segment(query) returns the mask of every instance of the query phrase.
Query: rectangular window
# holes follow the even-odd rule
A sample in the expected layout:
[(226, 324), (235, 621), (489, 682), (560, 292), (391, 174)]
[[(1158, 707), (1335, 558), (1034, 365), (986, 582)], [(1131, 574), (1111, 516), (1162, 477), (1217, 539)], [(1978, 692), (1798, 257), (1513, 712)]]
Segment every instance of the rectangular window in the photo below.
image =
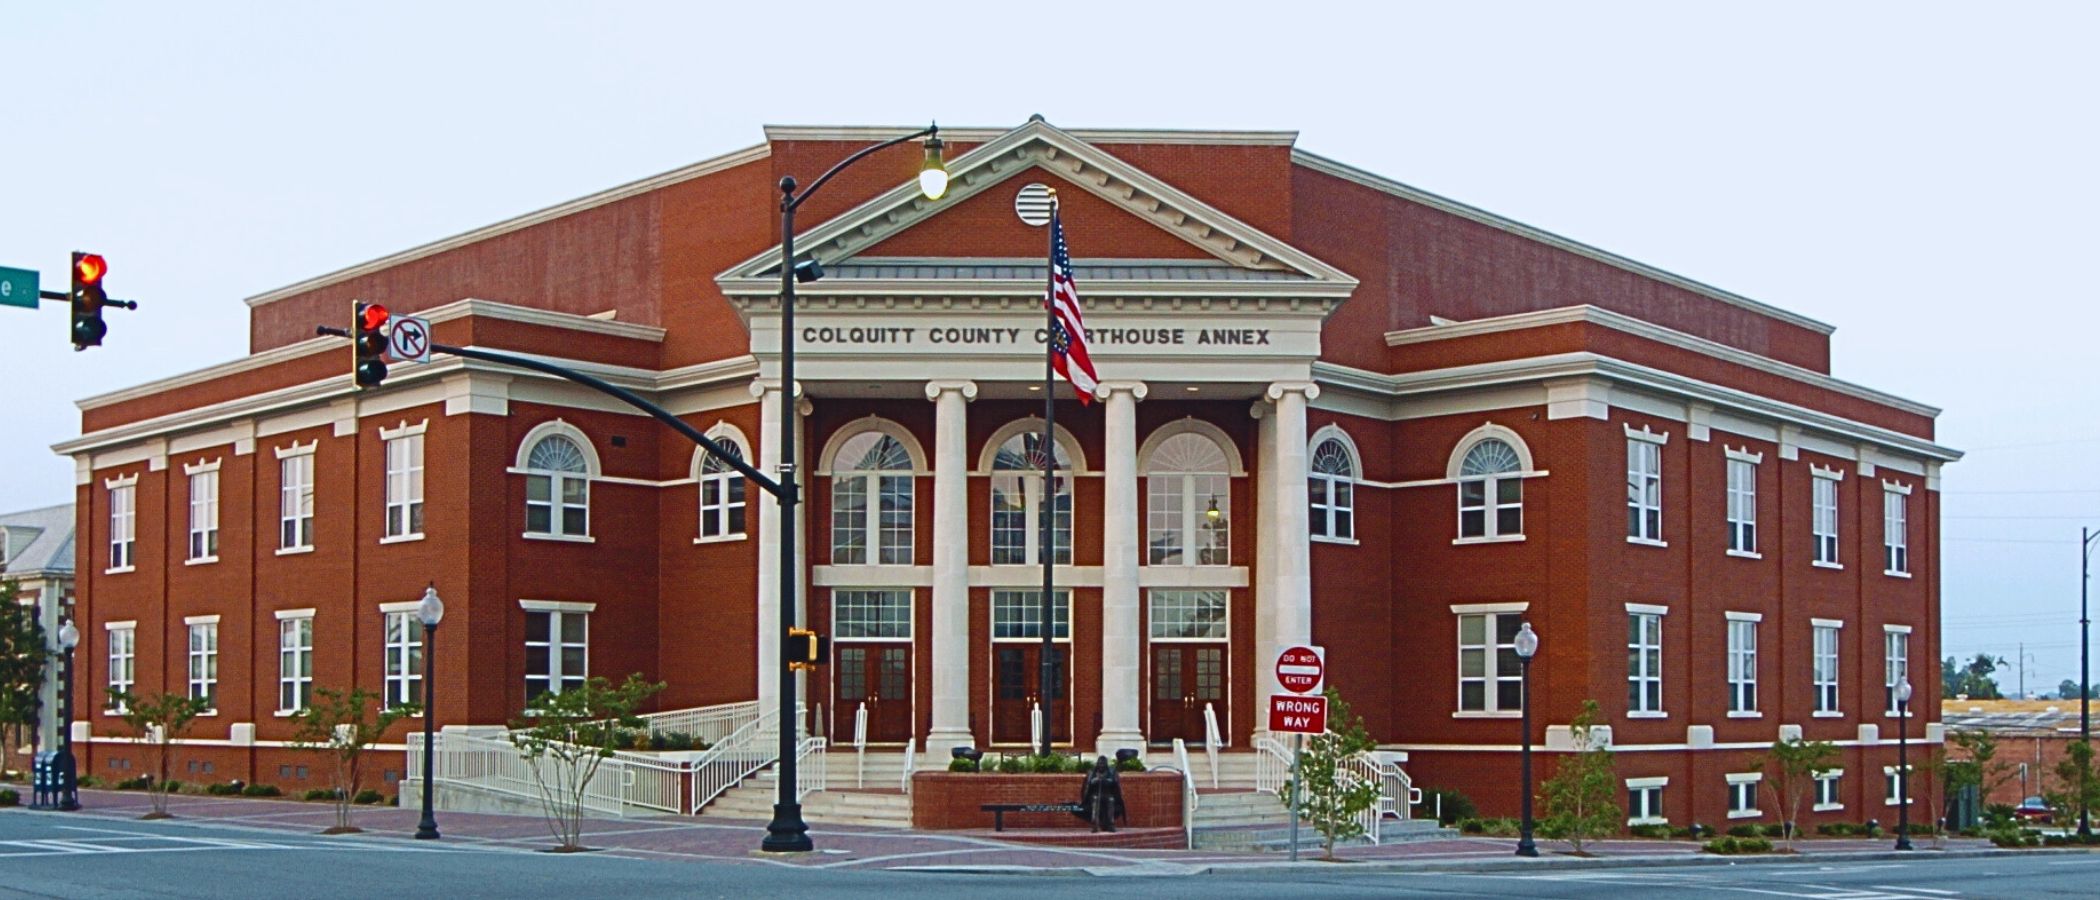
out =
[(1730, 689), (1730, 712), (1741, 713), (1756, 712), (1757, 708), (1757, 621), (1732, 618), (1728, 623), (1728, 681)]
[(109, 489), (110, 527), (110, 570), (130, 570), (134, 564), (135, 528), (136, 524), (135, 485), (126, 483)]
[(291, 616), (280, 619), (280, 693), (278, 709), (282, 711), (294, 711), (306, 709), (311, 696), (313, 641), (313, 618), (309, 616)]
[[(992, 563), (997, 564), (1041, 564), (1043, 481), (1040, 473), (1007, 470), (996, 473), (991, 480)], [(1056, 495), (1051, 500), (1051, 537), (1055, 551), (1055, 564), (1071, 563), (1073, 485), (1069, 473), (1059, 473), (1055, 480)]]
[(1206, 590), (1151, 590), (1149, 594), (1149, 637), (1154, 640), (1223, 640), (1227, 638), (1227, 592)]
[(1628, 662), (1628, 711), (1636, 713), (1662, 713), (1660, 665), (1661, 613), (1635, 612), (1629, 615)]
[(413, 612), (385, 612), (384, 655), (384, 702), (388, 707), (419, 702), (423, 664), (423, 625)]
[(218, 678), (218, 624), (214, 622), (189, 624), (188, 679), (188, 696), (192, 699), (203, 699), (210, 709), (216, 710), (216, 689)]
[(298, 550), (313, 549), (314, 456), (310, 451), (284, 457), (280, 462), (280, 550)]
[(384, 537), (389, 538), (421, 536), (424, 528), (424, 446), (422, 433), (386, 440), (385, 519)]
[(1758, 807), (1757, 794), (1761, 778), (1761, 773), (1731, 773), (1726, 775), (1730, 798), (1728, 818), (1755, 818), (1761, 814)]
[[(992, 635), (995, 640), (1008, 639), (1026, 639), (1041, 640), (1041, 590), (993, 590), (992, 595)], [(1065, 641), (1070, 639), (1071, 613), (1070, 593), (1066, 591), (1057, 591), (1054, 595), (1052, 611), (1053, 640)]]
[(588, 614), (580, 611), (527, 611), (525, 646), (525, 697), (529, 707), (534, 699), (545, 693), (557, 693), (581, 687), (588, 676)]
[(1833, 770), (1814, 774), (1815, 790), (1814, 811), (1824, 811), (1842, 809), (1843, 805), (1840, 794), (1842, 770)]
[(1887, 630), (1885, 634), (1885, 683), (1886, 713), (1893, 716), (1900, 714), (1902, 705), (1898, 698), (1898, 686), (1908, 679), (1908, 631)]
[(833, 638), (840, 639), (909, 639), (913, 637), (912, 592), (908, 590), (833, 590)]
[(219, 501), (218, 496), (219, 474), (216, 469), (198, 472), (189, 476), (189, 532), (188, 559), (192, 561), (215, 560), (218, 554), (219, 522)]
[(1667, 820), (1662, 811), (1662, 792), (1668, 780), (1663, 778), (1626, 779), (1628, 798), (1628, 825), (1655, 824), (1666, 824)]
[(1907, 796), (1904, 783), (1907, 779), (1908, 772), (1895, 766), (1884, 766), (1885, 805), (1892, 806), (1906, 805), (1915, 801), (1914, 797)]
[(1907, 543), (1907, 495), (1894, 490), (1884, 492), (1884, 523), (1885, 571), (1890, 574), (1902, 575), (1909, 573)]
[(1812, 525), (1814, 544), (1814, 563), (1833, 567), (1839, 564), (1838, 541), (1838, 482), (1835, 474), (1825, 474), (1823, 470), (1816, 470), (1812, 479), (1813, 496)]
[[(833, 479), (832, 562), (844, 565), (909, 565), (913, 563), (913, 476), (844, 472)], [(872, 515), (869, 507), (870, 491), (874, 493), (875, 507)], [(871, 557), (869, 550), (871, 534), (874, 540), (875, 550)]]
[(1627, 443), (1628, 537), (1640, 541), (1660, 542), (1662, 538), (1660, 526), (1662, 508), (1660, 456), (1661, 445), (1648, 439), (1628, 438)]
[(1187, 474), (1165, 473), (1146, 476), (1147, 563), (1151, 565), (1230, 565), (1230, 477), (1220, 474)]
[(1757, 508), (1756, 465), (1748, 460), (1731, 458), (1726, 461), (1727, 469), (1727, 520), (1729, 536), (1728, 550), (1740, 554), (1755, 554), (1757, 550)]
[(108, 692), (110, 696), (109, 711), (120, 713), (127, 711), (127, 704), (116, 698), (120, 694), (129, 694), (133, 689), (135, 681), (135, 627), (122, 627), (108, 629)]
[(1838, 685), (1839, 679), (1839, 627), (1832, 625), (1815, 625), (1813, 629), (1813, 683), (1815, 695), (1815, 713), (1836, 713), (1840, 711)]
[(1459, 711), (1518, 712), (1522, 703), (1522, 677), (1521, 662), (1515, 651), (1515, 639), (1521, 627), (1522, 614), (1515, 612), (1459, 615)]

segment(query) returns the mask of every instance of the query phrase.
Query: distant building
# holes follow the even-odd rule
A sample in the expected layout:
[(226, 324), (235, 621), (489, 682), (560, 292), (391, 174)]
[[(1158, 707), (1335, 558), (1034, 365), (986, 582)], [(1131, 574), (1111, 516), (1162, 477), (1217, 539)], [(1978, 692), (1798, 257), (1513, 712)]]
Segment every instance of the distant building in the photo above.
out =
[[(70, 614), (74, 595), (74, 507), (69, 504), (0, 515), (0, 582), (15, 584), (17, 603), (38, 606), (43, 628), (53, 648), (60, 623)], [(50, 747), (57, 741), (58, 671), (56, 664), (48, 669), (44, 697), (45, 723), (35, 735), (35, 746)], [(3, 761), (7, 768), (25, 768), (31, 747), (6, 747)]]
[(1949, 758), (1966, 758), (1952, 743), (1956, 732), (1987, 730), (1997, 739), (1997, 760), (2017, 766), (2017, 774), (1984, 797), (1985, 804), (2018, 804), (2024, 798), (2060, 788), (2055, 782), (2055, 768), (2065, 755), (2068, 745), (2079, 738), (2079, 709), (2077, 701), (1949, 700), (1942, 703), (1942, 718), (1948, 739)]

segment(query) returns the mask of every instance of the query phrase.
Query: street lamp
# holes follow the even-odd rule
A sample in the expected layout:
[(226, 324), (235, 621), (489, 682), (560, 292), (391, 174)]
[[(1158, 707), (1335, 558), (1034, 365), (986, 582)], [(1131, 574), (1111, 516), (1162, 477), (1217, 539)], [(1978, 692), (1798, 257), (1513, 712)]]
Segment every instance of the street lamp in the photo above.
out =
[(1514, 649), (1519, 659), (1522, 677), (1520, 698), (1522, 739), (1521, 767), (1522, 773), (1521, 822), (1521, 835), (1515, 854), (1522, 857), (1535, 857), (1539, 855), (1533, 839), (1534, 825), (1531, 749), (1532, 745), (1529, 700), (1529, 665), (1539, 646), (1539, 639), (1528, 621), (1522, 623), (1514, 641)]
[[(798, 183), (791, 175), (780, 178), (781, 314), (780, 382), (783, 393), (779, 441), (780, 578), (778, 592), (781, 642), (796, 626), (794, 609), (797, 577), (795, 562), (795, 520), (801, 493), (795, 475), (794, 403), (795, 287), (798, 281), (814, 281), (824, 277), (820, 262), (814, 258), (799, 267), (794, 260), (794, 222), (796, 209), (842, 170), (876, 152), (923, 137), (924, 156), (917, 176), (920, 193), (929, 200), (938, 200), (946, 191), (948, 180), (937, 124), (924, 129), (866, 147), (838, 162), (798, 194)], [(796, 755), (799, 735), (794, 671), (783, 651), (777, 675), (779, 679), (779, 782), (774, 814), (760, 848), (770, 852), (807, 852), (813, 849), (799, 803)]]
[(434, 743), (434, 686), (433, 681), (434, 637), (444, 615), (444, 605), (435, 589), (434, 582), (428, 586), (417, 607), (416, 614), (423, 627), (423, 714), (424, 726), (422, 767), (421, 818), (414, 838), (432, 840), (440, 838), (434, 815), (433, 747)]
[(79, 810), (77, 770), (71, 747), (70, 733), (73, 715), (72, 688), (74, 653), (80, 638), (80, 632), (70, 617), (59, 630), (58, 638), (62, 650), (61, 699), (58, 764), (59, 770), (59, 800), (57, 808), (63, 811)]
[(1912, 694), (1912, 686), (1907, 676), (1897, 685), (1896, 696), (1899, 706), (1899, 758), (1898, 775), (1900, 788), (1899, 809), (1899, 834), (1894, 850), (1909, 851), (1913, 849), (1909, 835), (1908, 813), (1911, 779), (1907, 761), (1907, 750), (1908, 736), (1907, 721), (1910, 716), (1909, 704)]
[[(2090, 561), (2095, 540), (2100, 540), (2100, 533), (2082, 527), (2081, 604), (2081, 663), (2080, 692), (2081, 696), (2080, 741), (2091, 747), (2090, 685), (2089, 664), (2090, 657), (2088, 595)], [(2082, 840), (2090, 838), (2092, 834), (2088, 804), (2087, 767), (2080, 768), (2079, 813), (2078, 834)]]

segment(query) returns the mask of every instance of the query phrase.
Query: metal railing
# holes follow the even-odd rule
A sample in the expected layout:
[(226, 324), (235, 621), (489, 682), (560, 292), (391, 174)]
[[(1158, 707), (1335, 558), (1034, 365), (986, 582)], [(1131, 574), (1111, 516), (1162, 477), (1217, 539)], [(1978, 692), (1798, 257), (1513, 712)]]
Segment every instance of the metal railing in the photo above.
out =
[(798, 803), (812, 792), (825, 789), (828, 774), (827, 765), (827, 739), (820, 737), (804, 737), (798, 745), (796, 754), (797, 770), (796, 799)]
[[(1403, 769), (1368, 752), (1358, 752), (1338, 763), (1337, 779), (1345, 789), (1368, 781), (1378, 786), (1377, 802), (1356, 817), (1370, 843), (1378, 844), (1380, 820), (1388, 816), (1404, 819), (1410, 818), (1410, 805), (1420, 802), (1421, 794)], [(1291, 752), (1286, 744), (1274, 735), (1256, 736), (1253, 747), (1256, 753), (1255, 790), (1281, 796), (1290, 778)]]
[(866, 743), (868, 714), (866, 703), (861, 702), (855, 712), (853, 741), (856, 757), (856, 788), (864, 788)]
[(760, 713), (758, 701), (743, 702), (646, 714), (642, 718), (652, 736), (670, 732), (682, 733), (699, 738), (712, 746), (756, 719)]
[(1215, 711), (1212, 703), (1206, 702), (1204, 708), (1205, 730), (1205, 750), (1209, 765), (1213, 790), (1219, 788), (1219, 768), (1218, 755), (1223, 742)]
[[(744, 726), (727, 735), (689, 763), (693, 771), (689, 812), (697, 814), (704, 806), (757, 771), (776, 762), (778, 757), (777, 710), (764, 710)], [(799, 725), (805, 717), (799, 705), (794, 724)]]
[(1194, 776), (1190, 766), (1185, 742), (1179, 738), (1175, 738), (1172, 743), (1175, 759), (1184, 783), (1184, 806), (1183, 815), (1186, 846), (1193, 849), (1194, 814), (1198, 807), (1199, 799)]
[(1285, 743), (1273, 735), (1256, 735), (1252, 745), (1256, 759), (1256, 767), (1254, 785), (1256, 791), (1280, 795), (1289, 779), (1291, 766), (1291, 752)]
[(902, 764), (901, 791), (907, 796), (911, 795), (913, 775), (916, 767), (917, 752), (912, 743), (907, 741), (904, 751)]
[[(551, 758), (526, 759), (507, 737), (449, 733), (434, 736), (433, 779), (439, 782), (448, 782), (490, 792), (538, 801), (545, 800), (539, 773), (558, 785), (560, 776), (543, 768), (565, 764)], [(686, 763), (668, 762), (622, 753), (600, 760), (596, 772), (581, 792), (584, 810), (617, 817), (644, 812), (680, 812), (681, 797), (690, 770)], [(409, 742), (406, 772), (421, 772), (422, 743)]]

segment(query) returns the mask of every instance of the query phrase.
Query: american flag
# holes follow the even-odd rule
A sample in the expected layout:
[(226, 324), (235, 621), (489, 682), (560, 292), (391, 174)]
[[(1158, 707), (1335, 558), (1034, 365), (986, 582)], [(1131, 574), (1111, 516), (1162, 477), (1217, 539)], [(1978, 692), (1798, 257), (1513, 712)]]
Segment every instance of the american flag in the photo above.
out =
[(1090, 403), (1099, 381), (1086, 344), (1085, 328), (1060, 215), (1054, 204), (1051, 211), (1051, 281), (1049, 303), (1055, 319), (1049, 342), (1054, 370), (1073, 385), (1082, 404)]

